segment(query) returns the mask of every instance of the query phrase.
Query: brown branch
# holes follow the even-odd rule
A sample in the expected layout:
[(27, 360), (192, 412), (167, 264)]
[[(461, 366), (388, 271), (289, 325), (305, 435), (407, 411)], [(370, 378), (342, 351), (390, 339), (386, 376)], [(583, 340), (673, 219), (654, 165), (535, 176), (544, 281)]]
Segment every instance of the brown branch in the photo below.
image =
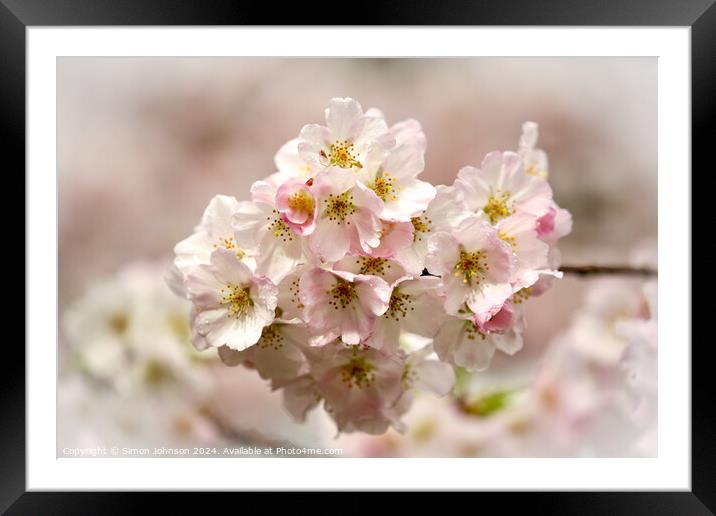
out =
[[(658, 271), (652, 268), (646, 267), (614, 266), (585, 265), (581, 266), (574, 266), (566, 265), (560, 267), (560, 271), (566, 274), (572, 274), (580, 276), (611, 275), (624, 275), (650, 277), (654, 277), (658, 275)], [(423, 276), (437, 276), (429, 273), (425, 268), (422, 273)]]
[(657, 270), (647, 267), (613, 266), (585, 265), (583, 266), (572, 266), (566, 265), (560, 267), (560, 270), (566, 274), (575, 274), (579, 276), (606, 275), (629, 275), (650, 277), (651, 276), (657, 276)]

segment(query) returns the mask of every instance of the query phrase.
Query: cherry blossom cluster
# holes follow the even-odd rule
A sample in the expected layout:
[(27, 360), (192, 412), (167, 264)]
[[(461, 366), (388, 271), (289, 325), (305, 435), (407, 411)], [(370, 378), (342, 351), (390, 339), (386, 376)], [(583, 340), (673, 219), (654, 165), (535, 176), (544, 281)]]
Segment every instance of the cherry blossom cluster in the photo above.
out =
[(581, 303), (570, 322), (552, 339), (533, 369), (514, 371), (491, 369), (481, 374), (460, 374), (452, 397), (437, 399), (419, 395), (405, 421), (411, 429), (405, 436), (392, 431), (380, 436), (354, 434), (341, 436), (337, 442), (352, 456), (427, 457), (655, 457), (657, 453), (657, 391), (658, 317), (656, 280), (643, 284), (638, 280), (611, 277), (593, 280)]
[(161, 279), (168, 263), (141, 260), (127, 264), (115, 273), (94, 281), (86, 291), (66, 308), (61, 319), (61, 344), (62, 348), (58, 391), (58, 441), (69, 447), (119, 446), (145, 446), (149, 443), (159, 446), (215, 443), (220, 435), (215, 425), (207, 416), (205, 407), (214, 397), (216, 378), (214, 366), (218, 359), (194, 349), (190, 342), (190, 328), (186, 316), (189, 302), (172, 294)]
[[(472, 371), (486, 370), (496, 350), (512, 355), (522, 347), (523, 301), (544, 291), (552, 278), (561, 276), (555, 243), (571, 229), (571, 215), (555, 204), (547, 177), (547, 157), (537, 146), (537, 124), (525, 123), (517, 152), (490, 152), (478, 167), (461, 168), (452, 186), (435, 186), (418, 178), (425, 166), (426, 138), (419, 123), (411, 119), (389, 126), (380, 110), (365, 110), (352, 98), (333, 98), (325, 112), (325, 125), (308, 124), (274, 156), (278, 171), (252, 185), (250, 202), (222, 195), (213, 198), (193, 234), (175, 246), (175, 260), (168, 281), (173, 291), (191, 301), (192, 340), (197, 349), (216, 348), (225, 364), (251, 366), (276, 389), (283, 389), (285, 406), (298, 421), (321, 402), (341, 432), (383, 433), (391, 426), (402, 429), (401, 417), (409, 408), (416, 388), (446, 395), (455, 382), (454, 365)], [(403, 335), (423, 336), (425, 345), (416, 349), (401, 345)]]

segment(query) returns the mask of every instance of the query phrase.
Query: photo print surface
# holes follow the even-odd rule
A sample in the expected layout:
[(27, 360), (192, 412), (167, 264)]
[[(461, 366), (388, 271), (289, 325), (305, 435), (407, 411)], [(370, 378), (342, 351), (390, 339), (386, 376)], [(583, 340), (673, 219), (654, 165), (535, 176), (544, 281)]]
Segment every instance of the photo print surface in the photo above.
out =
[(60, 330), (58, 392), (58, 457), (654, 457), (657, 451), (657, 58), (446, 58), (410, 59), (164, 58), (58, 58), (57, 66)]

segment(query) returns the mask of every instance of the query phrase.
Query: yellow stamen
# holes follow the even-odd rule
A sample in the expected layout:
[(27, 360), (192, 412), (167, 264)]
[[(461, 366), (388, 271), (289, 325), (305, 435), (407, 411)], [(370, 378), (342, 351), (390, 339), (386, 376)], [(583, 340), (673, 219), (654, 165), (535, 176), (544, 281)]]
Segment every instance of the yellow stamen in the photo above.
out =
[(356, 212), (356, 208), (352, 201), (354, 196), (350, 195), (350, 190), (338, 195), (329, 194), (328, 198), (324, 200), (324, 207), (323, 216), (340, 225), (342, 223), (350, 224), (350, 222), (345, 219)]
[(486, 253), (483, 251), (468, 252), (461, 248), (458, 261), (454, 267), (454, 275), (458, 277), (462, 275), (464, 283), (472, 285), (473, 280), (478, 285), (489, 270)]
[(313, 213), (315, 204), (313, 197), (309, 193), (304, 190), (300, 190), (292, 195), (289, 199), (288, 202), (290, 208), (295, 211), (305, 213), (309, 215)]
[(519, 305), (530, 298), (532, 294), (532, 290), (529, 286), (516, 292), (513, 296), (512, 300), (513, 304)]
[[(344, 309), (347, 307), (352, 305), (353, 301), (357, 299), (357, 295), (354, 284), (345, 280), (338, 278), (336, 283), (332, 289), (327, 292), (327, 293), (331, 298), (328, 303), (336, 309), (340, 308)], [(355, 305), (351, 307), (355, 309)]]
[(348, 389), (356, 388), (361, 389), (369, 387), (375, 382), (375, 367), (362, 356), (354, 352), (353, 356), (349, 362), (341, 367), (341, 380)]
[(257, 344), (262, 349), (270, 348), (274, 350), (278, 350), (282, 348), (284, 344), (284, 338), (281, 333), (279, 324), (272, 324), (263, 328), (261, 338)]
[(299, 280), (297, 279), (293, 279), (289, 287), (290, 301), (294, 306), (298, 310), (303, 310), (304, 306), (300, 299)]
[(394, 185), (396, 178), (385, 172), (383, 172), (380, 176), (376, 178), (372, 184), (368, 185), (376, 194), (380, 198), (385, 202), (397, 200), (397, 194), (402, 187)]
[(485, 214), (489, 217), (491, 223), (494, 224), (503, 219), (511, 215), (515, 210), (509, 205), (510, 196), (509, 192), (500, 193), (499, 191), (489, 197), (489, 198), (483, 210)]
[(405, 390), (410, 389), (418, 379), (418, 373), (414, 369), (410, 363), (406, 363), (401, 377), (401, 381)]
[(224, 288), (220, 289), (220, 293), (222, 297), (220, 303), (227, 306), (228, 312), (226, 317), (237, 319), (246, 316), (254, 304), (250, 296), (250, 291), (249, 287), (230, 283)]
[(536, 162), (533, 162), (526, 168), (525, 173), (528, 175), (539, 177), (546, 179), (548, 178), (548, 174), (546, 170), (540, 170)]
[(362, 164), (357, 160), (354, 154), (354, 146), (349, 140), (337, 140), (336, 142), (330, 145), (328, 154), (322, 150), (320, 151), (320, 155), (324, 164), (328, 166), (337, 166), (343, 168), (351, 168), (353, 167), (362, 168)]
[(517, 245), (516, 237), (507, 235), (507, 234), (501, 231), (498, 232), (498, 237), (509, 244), (514, 252), (516, 251)]
[(423, 216), (415, 217), (411, 219), (414, 229), (413, 241), (421, 241), (423, 237), (422, 234), (431, 232), (433, 220)]
[(292, 241), (294, 240), (294, 234), (291, 230), (284, 222), (276, 210), (273, 210), (272, 216), (266, 217), (269, 222), (268, 231), (273, 233), (273, 236), (277, 238), (281, 238), (283, 242)]
[(474, 340), (478, 337), (485, 341), (486, 335), (481, 332), (473, 322), (468, 320), (464, 324), (464, 329), (466, 336), (468, 340)]
[(366, 274), (370, 275), (383, 276), (391, 266), (388, 260), (383, 258), (362, 257), (358, 257), (357, 260), (360, 265), (359, 274)]
[(235, 250), (236, 257), (240, 260), (244, 258), (246, 254), (242, 249), (238, 247), (234, 241), (233, 237), (224, 238), (220, 236), (218, 239), (219, 243), (212, 246), (216, 248), (222, 247), (228, 250)]
[(384, 315), (384, 318), (393, 319), (397, 322), (399, 322), (401, 318), (405, 318), (409, 311), (414, 311), (412, 296), (400, 292), (398, 288), (395, 288), (391, 295), (388, 308)]

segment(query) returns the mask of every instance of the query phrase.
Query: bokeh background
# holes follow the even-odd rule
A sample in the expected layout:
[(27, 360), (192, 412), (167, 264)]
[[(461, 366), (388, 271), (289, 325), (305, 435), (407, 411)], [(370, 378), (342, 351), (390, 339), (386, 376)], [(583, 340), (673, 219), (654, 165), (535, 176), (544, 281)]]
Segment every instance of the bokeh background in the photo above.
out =
[[(274, 172), (273, 155), (284, 142), (296, 136), (304, 124), (322, 122), (324, 109), (331, 97), (346, 96), (382, 110), (390, 124), (410, 117), (421, 121), (428, 140), (424, 179), (436, 184), (451, 184), (462, 165), (478, 165), (487, 151), (516, 149), (522, 122), (530, 120), (540, 123), (539, 146), (550, 155), (550, 180), (556, 201), (574, 215), (573, 233), (559, 242), (564, 264), (623, 264), (656, 266), (657, 208), (657, 62), (655, 58), (487, 58), (415, 59), (153, 58), (60, 58), (57, 64), (58, 184), (59, 192), (59, 314), (75, 311), (98, 283), (117, 281), (117, 273), (137, 262), (151, 263), (159, 285), (162, 267), (170, 260), (174, 244), (189, 235), (211, 197), (219, 193), (246, 199), (252, 182)], [(294, 425), (282, 410), (279, 395), (271, 392), (255, 373), (239, 368), (215, 367), (211, 418), (204, 406), (192, 423), (166, 425), (150, 434), (137, 432), (131, 443), (164, 443), (166, 427), (209, 442), (217, 436), (239, 442), (275, 442), (331, 443), (334, 432), (318, 414), (305, 425)], [(589, 291), (603, 280), (567, 277), (528, 307), (525, 347), (516, 357), (497, 356), (489, 374), (506, 377), (531, 375), (545, 351), (588, 302)], [(67, 386), (58, 417), (62, 423), (59, 445), (91, 444), (119, 439), (116, 426), (106, 422), (106, 411), (120, 412), (104, 402), (104, 414), (93, 408), (99, 404), (74, 377), (73, 340), (61, 327), (60, 378)], [(362, 444), (345, 448), (360, 456), (373, 447)], [(639, 288), (628, 281), (612, 290)]]

